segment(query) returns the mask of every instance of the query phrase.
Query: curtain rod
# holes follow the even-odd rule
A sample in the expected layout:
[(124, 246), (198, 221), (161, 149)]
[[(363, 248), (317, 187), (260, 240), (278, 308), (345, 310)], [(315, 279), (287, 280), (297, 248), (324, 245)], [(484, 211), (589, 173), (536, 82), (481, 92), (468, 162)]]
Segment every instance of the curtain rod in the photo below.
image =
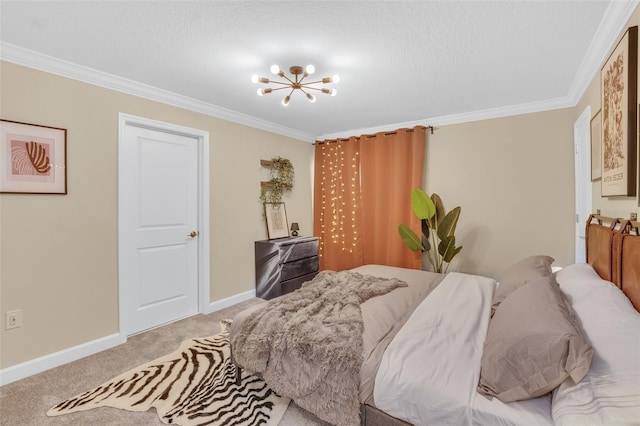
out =
[[(393, 131), (385, 132), (379, 132), (386, 136), (394, 135), (403, 130), (408, 133), (413, 131), (417, 128), (424, 130), (429, 130), (432, 135), (434, 131), (434, 126), (417, 126), (413, 128), (398, 129)], [(347, 141), (351, 139), (351, 137), (347, 138), (341, 138), (331, 139), (323, 141), (317, 141), (313, 143), (313, 145), (318, 144), (322, 144), (326, 142), (336, 142)], [(373, 138), (377, 136), (377, 134), (366, 134), (362, 135), (353, 137), (357, 140), (364, 138), (368, 139)]]

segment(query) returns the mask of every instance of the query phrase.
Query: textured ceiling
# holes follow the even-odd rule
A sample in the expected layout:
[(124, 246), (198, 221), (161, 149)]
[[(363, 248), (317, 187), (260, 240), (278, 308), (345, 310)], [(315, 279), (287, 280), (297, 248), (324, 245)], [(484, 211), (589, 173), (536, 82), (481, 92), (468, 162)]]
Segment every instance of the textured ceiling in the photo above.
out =
[[(394, 128), (407, 123), (445, 122), (447, 117), (500, 115), (500, 111), (521, 111), (570, 106), (592, 78), (618, 34), (634, 6), (605, 1), (423, 1), (81, 1), (55, 1), (36, 2), (0, 1), (2, 58), (13, 62), (25, 52), (41, 54), (187, 97), (200, 105), (209, 105), (247, 120), (269, 124), (313, 137), (358, 134), (364, 130)], [(281, 106), (282, 92), (258, 98), (250, 79), (253, 74), (269, 75), (269, 66), (275, 62), (285, 69), (292, 65), (314, 64), (319, 78), (337, 73), (341, 78), (336, 97), (320, 95), (313, 105), (297, 92), (288, 107)], [(606, 26), (618, 25), (613, 35)]]

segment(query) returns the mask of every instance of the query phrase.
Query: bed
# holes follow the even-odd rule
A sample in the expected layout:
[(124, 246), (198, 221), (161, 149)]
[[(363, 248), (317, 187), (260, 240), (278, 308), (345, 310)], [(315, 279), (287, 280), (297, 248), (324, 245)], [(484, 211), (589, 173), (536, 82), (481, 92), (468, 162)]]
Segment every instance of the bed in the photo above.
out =
[[(326, 336), (286, 340), (298, 329), (305, 336), (324, 328), (339, 335), (352, 318), (339, 310), (326, 308), (333, 316), (330, 322), (309, 325), (302, 321), (291, 327), (274, 314), (279, 304), (304, 317), (313, 304), (294, 294), (246, 309), (233, 319), (231, 335), (234, 362), (247, 372), (262, 375), (270, 386), (329, 423), (341, 425), (512, 424), (566, 425), (581, 424), (637, 424), (640, 417), (640, 290), (640, 239), (638, 223), (592, 215), (587, 223), (587, 263), (570, 265), (553, 273), (551, 257), (535, 254), (513, 265), (498, 280), (459, 273), (441, 274), (368, 264), (347, 272), (355, 275), (393, 281), (392, 289), (362, 302), (362, 347), (350, 342), (339, 346), (355, 346), (361, 357), (333, 349)], [(358, 365), (356, 386), (329, 392), (327, 382), (336, 381), (327, 371), (336, 371), (338, 378), (348, 378), (351, 370), (329, 364), (315, 370), (313, 362), (301, 369), (305, 357), (313, 359), (314, 355)], [(265, 355), (258, 364), (246, 356), (257, 353)], [(276, 353), (272, 343), (279, 338), (284, 351)], [(296, 384), (287, 395), (286, 379)], [(265, 323), (276, 336), (265, 333)], [(338, 294), (339, 305), (348, 303)], [(314, 387), (299, 386), (313, 381)], [(339, 410), (351, 410), (347, 416)], [(322, 298), (322, 291), (313, 297)]]

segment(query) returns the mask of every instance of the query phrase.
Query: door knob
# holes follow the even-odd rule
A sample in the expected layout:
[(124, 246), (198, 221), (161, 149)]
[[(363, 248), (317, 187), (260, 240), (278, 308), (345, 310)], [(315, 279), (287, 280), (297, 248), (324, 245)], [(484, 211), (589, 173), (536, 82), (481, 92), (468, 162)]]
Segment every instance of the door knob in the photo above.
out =
[(194, 238), (198, 235), (198, 232), (194, 231), (193, 231), (189, 234), (188, 235), (189, 237)]

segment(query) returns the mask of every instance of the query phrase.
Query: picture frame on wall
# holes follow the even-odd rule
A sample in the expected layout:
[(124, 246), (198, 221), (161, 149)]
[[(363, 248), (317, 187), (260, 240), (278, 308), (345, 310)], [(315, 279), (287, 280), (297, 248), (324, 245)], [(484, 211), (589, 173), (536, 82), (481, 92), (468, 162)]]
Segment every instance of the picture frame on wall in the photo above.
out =
[(602, 129), (601, 110), (599, 110), (591, 120), (590, 124), (591, 132), (590, 136), (591, 138), (591, 181), (594, 182), (602, 179), (602, 155), (601, 151), (602, 147)]
[(284, 203), (264, 203), (264, 208), (268, 234), (268, 239), (274, 239), (289, 237), (289, 231), (285, 205)]
[(621, 196), (635, 196), (637, 188), (637, 121), (636, 117), (638, 105), (637, 98), (638, 26), (627, 28), (627, 30), (601, 69), (600, 80), (602, 106), (601, 111), (601, 132), (602, 136), (601, 147), (601, 193), (602, 197)]
[(67, 129), (0, 119), (0, 193), (57, 194), (67, 194), (66, 143)]

